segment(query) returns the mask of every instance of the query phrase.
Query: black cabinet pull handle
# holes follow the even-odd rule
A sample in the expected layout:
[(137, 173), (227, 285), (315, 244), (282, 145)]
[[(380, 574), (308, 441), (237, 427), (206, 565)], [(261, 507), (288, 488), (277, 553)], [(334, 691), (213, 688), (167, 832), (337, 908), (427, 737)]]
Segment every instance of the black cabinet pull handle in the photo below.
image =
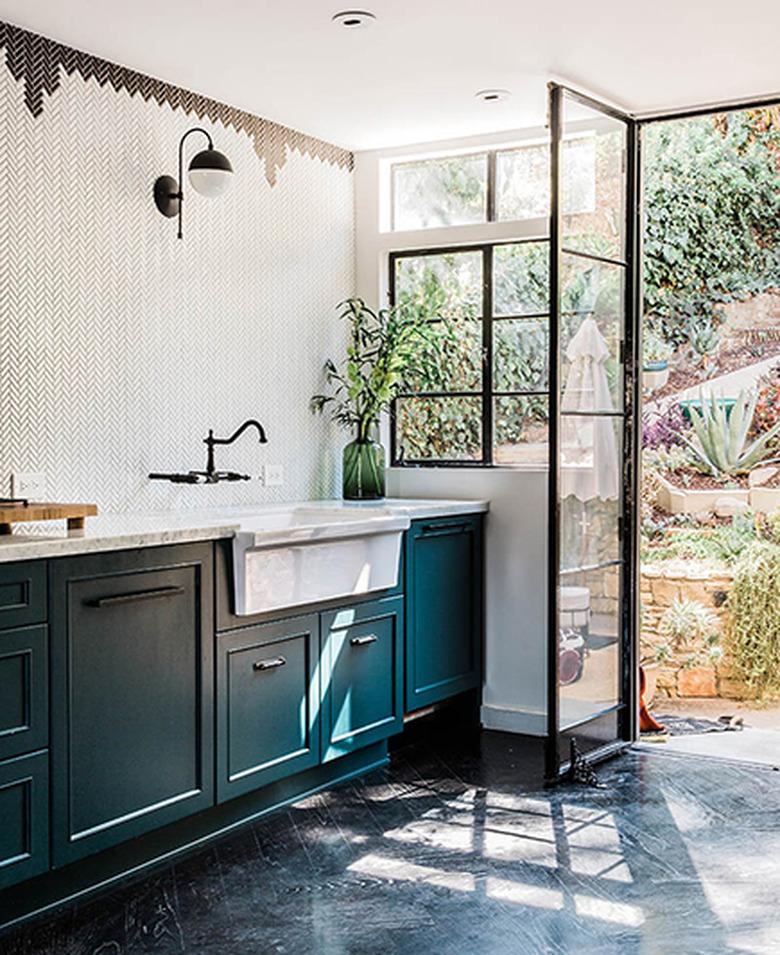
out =
[(107, 596), (85, 601), (86, 605), (96, 608), (100, 608), (139, 601), (155, 599), (179, 595), (185, 592), (184, 588), (179, 586), (170, 586)]
[(471, 524), (467, 522), (461, 522), (459, 523), (437, 524), (427, 524), (422, 527), (422, 534), (428, 536), (441, 535), (456, 532), (462, 532), (467, 531), (471, 528)]
[(253, 670), (258, 671), (265, 671), (278, 668), (286, 665), (286, 658), (280, 656), (273, 658), (257, 661), (253, 665)]
[(350, 646), (356, 647), (365, 646), (377, 642), (378, 637), (372, 634), (370, 635), (355, 637), (350, 640)]

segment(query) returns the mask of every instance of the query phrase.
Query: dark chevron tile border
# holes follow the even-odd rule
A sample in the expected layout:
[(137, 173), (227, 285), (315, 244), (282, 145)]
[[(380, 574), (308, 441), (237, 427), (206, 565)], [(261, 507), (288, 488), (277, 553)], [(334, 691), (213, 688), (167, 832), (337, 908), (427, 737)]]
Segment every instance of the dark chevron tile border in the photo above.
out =
[(288, 148), (347, 170), (353, 168), (353, 154), (349, 151), (289, 128), (192, 92), (63, 45), (52, 40), (0, 21), (0, 48), (5, 49), (5, 64), (15, 80), (23, 82), (25, 104), (35, 118), (44, 112), (46, 96), (51, 97), (59, 89), (62, 69), (69, 75), (77, 73), (85, 80), (95, 78), (101, 86), (110, 85), (115, 91), (126, 90), (132, 95), (140, 94), (145, 101), (154, 101), (244, 132), (252, 139), (257, 156), (264, 161), (266, 178), (271, 186), (275, 185), (278, 172), (286, 164)]

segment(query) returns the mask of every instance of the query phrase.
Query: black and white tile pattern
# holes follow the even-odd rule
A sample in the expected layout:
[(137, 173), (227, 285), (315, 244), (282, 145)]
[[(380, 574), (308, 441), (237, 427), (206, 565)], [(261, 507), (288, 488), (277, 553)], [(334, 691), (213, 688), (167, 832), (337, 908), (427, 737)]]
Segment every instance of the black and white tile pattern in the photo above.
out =
[[(309, 413), (308, 398), (321, 387), (321, 361), (340, 347), (342, 333), (333, 307), (354, 289), (352, 155), (321, 142), (0, 23), (0, 369), (0, 493), (5, 493), (13, 470), (45, 471), (50, 499), (95, 500), (103, 510), (154, 509), (318, 497), (337, 491), (336, 446), (332, 428)], [(156, 176), (175, 172), (179, 136), (193, 125), (204, 125), (235, 166), (235, 185), (229, 194), (211, 201), (190, 192), (185, 203), (185, 239), (176, 240), (175, 223), (160, 216), (151, 199)], [(205, 432), (229, 433), (248, 416), (258, 417), (267, 428), (270, 443), (262, 448), (247, 439), (224, 451), (217, 465), (256, 474), (263, 463), (283, 463), (286, 484), (266, 491), (255, 482), (204, 488), (149, 483), (147, 472), (203, 467)]]

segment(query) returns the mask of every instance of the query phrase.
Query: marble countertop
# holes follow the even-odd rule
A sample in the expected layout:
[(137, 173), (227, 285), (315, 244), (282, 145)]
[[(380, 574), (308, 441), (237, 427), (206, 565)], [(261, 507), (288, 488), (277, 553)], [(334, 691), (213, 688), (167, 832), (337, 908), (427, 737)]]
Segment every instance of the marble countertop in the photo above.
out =
[(355, 502), (328, 500), (206, 509), (99, 515), (86, 520), (86, 528), (82, 531), (66, 531), (65, 521), (45, 524), (16, 524), (12, 535), (0, 536), (0, 563), (22, 560), (60, 557), (77, 554), (231, 538), (241, 529), (242, 523), (254, 516), (297, 508), (330, 508), (337, 507), (379, 509), (406, 516), (411, 520), (487, 512), (490, 504), (483, 500), (444, 500), (387, 498), (381, 501)]

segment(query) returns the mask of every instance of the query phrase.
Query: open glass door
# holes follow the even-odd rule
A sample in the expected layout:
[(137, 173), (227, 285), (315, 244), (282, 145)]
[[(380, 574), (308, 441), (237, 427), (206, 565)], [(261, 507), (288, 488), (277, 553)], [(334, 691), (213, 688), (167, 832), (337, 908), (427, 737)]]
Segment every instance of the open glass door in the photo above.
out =
[(628, 116), (556, 84), (550, 84), (551, 165), (550, 290), (550, 405), (548, 725), (547, 778), (552, 782), (569, 768), (574, 748), (592, 762), (614, 752), (633, 739), (635, 728), (635, 655), (637, 604), (634, 510), (637, 480), (636, 411), (638, 407), (637, 152), (636, 127)]

